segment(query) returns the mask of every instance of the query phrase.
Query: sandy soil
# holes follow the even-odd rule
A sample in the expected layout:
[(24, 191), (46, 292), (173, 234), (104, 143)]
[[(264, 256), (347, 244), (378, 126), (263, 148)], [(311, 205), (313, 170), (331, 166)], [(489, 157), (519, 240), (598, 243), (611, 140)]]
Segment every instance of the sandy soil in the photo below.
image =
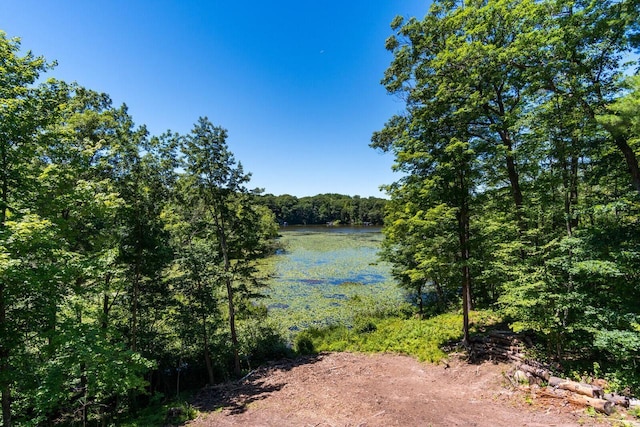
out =
[(436, 365), (421, 363), (410, 357), (386, 354), (369, 355), (346, 353), (329, 353), (311, 357), (281, 361), (256, 370), (242, 380), (204, 389), (193, 402), (202, 414), (189, 426), (311, 426), (318, 427), (341, 426), (493, 426), (572, 426), (611, 425), (606, 419), (589, 417), (583, 408), (573, 407), (555, 399), (544, 400), (510, 386), (504, 374), (513, 369), (509, 365), (487, 362), (476, 364), (457, 361)]

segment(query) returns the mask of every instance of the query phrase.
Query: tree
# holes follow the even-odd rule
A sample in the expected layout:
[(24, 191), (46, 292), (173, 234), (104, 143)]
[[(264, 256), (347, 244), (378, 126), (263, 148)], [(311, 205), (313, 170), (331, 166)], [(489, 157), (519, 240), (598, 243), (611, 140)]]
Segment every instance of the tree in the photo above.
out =
[[(620, 95), (620, 86), (617, 84), (625, 68), (624, 57), (634, 48), (638, 48), (640, 21), (640, 8), (636, 0), (613, 1), (609, 0), (596, 2), (579, 0), (570, 3), (549, 1), (551, 13), (542, 25), (548, 38), (547, 47), (539, 52), (533, 65), (540, 88), (561, 96), (565, 99), (573, 98), (579, 109), (592, 122), (597, 121), (597, 117), (606, 113), (610, 103)], [(624, 159), (633, 188), (640, 194), (640, 168), (638, 164), (638, 155), (630, 144), (627, 133), (607, 120), (602, 120), (600, 124)]]
[[(226, 132), (202, 119), (192, 135), (186, 138), (170, 132), (150, 139), (144, 126), (136, 128), (125, 105), (115, 109), (108, 95), (52, 79), (36, 86), (36, 79), (51, 66), (29, 53), (19, 57), (19, 42), (0, 33), (0, 274), (0, 388), (3, 425), (104, 422), (136, 407), (140, 391), (156, 387), (148, 382), (177, 365), (190, 346), (204, 348), (211, 383), (215, 364), (226, 374), (229, 352), (235, 352), (235, 368), (239, 372), (239, 347), (234, 317), (254, 310), (249, 302), (261, 281), (255, 270), (257, 260), (270, 250), (277, 228), (273, 214), (255, 202), (255, 195), (243, 187), (248, 179), (225, 145)], [(222, 326), (225, 315), (230, 321), (231, 346)], [(221, 310), (222, 288), (227, 297), (228, 310)], [(242, 343), (246, 354), (256, 348)], [(158, 371), (149, 375), (154, 359)], [(180, 147), (185, 164), (178, 161)]]
[[(637, 151), (633, 117), (634, 90), (625, 92), (615, 83), (623, 70), (622, 55), (637, 41), (638, 3), (633, 1), (610, 2), (502, 1), (471, 1), (435, 1), (423, 20), (396, 18), (392, 24), (395, 34), (387, 40), (387, 47), (395, 56), (382, 81), (389, 92), (400, 96), (406, 103), (406, 113), (390, 119), (383, 130), (373, 135), (373, 146), (396, 154), (395, 168), (407, 175), (388, 189), (392, 197), (387, 217), (387, 255), (395, 264), (394, 273), (407, 286), (420, 290), (424, 283), (450, 274), (442, 248), (459, 267), (465, 265), (457, 279), (473, 281), (475, 300), (488, 305), (497, 301), (516, 329), (532, 329), (549, 342), (550, 353), (560, 357), (567, 348), (584, 350), (599, 336), (601, 352), (605, 342), (627, 350), (635, 341), (637, 311), (619, 302), (623, 291), (634, 295), (636, 290), (623, 286), (621, 276), (633, 281), (622, 253), (636, 260), (635, 237), (628, 226), (637, 221), (637, 201), (634, 195)], [(595, 244), (606, 228), (610, 235), (606, 244)], [(594, 291), (595, 283), (611, 283), (610, 289)], [(433, 220), (444, 205), (450, 210), (441, 210), (440, 231)], [(457, 235), (456, 258), (451, 257), (453, 237)], [(605, 293), (610, 301), (618, 301), (618, 309), (601, 299)], [(620, 177), (630, 172), (632, 187)]]
[[(60, 82), (58, 86), (63, 97), (57, 121), (47, 128), (42, 148), (43, 169), (39, 177), (40, 190), (34, 204), (38, 213), (52, 222), (59, 234), (60, 250), (66, 250), (67, 277), (59, 283), (61, 299), (53, 302), (50, 342), (46, 350), (47, 358), (41, 365), (38, 373), (48, 381), (38, 386), (41, 393), (46, 390), (47, 402), (37, 400), (42, 395), (38, 393), (32, 403), (40, 417), (62, 416), (87, 422), (90, 418), (104, 418), (126, 404), (123, 393), (141, 389), (144, 385), (144, 375), (152, 365), (134, 351), (126, 349), (123, 338), (129, 331), (119, 327), (129, 311), (124, 296), (128, 287), (127, 266), (122, 263), (123, 243), (126, 232), (120, 213), (127, 212), (122, 190), (117, 187), (131, 171), (125, 169), (123, 158), (140, 150), (140, 141), (130, 137), (125, 126), (130, 120), (125, 107), (114, 109), (108, 96), (85, 89), (74, 84), (68, 85)], [(74, 395), (53, 392), (58, 389), (67, 390), (70, 386), (77, 391)], [(69, 372), (63, 379), (54, 372)], [(112, 387), (116, 378), (120, 381), (117, 387)], [(125, 366), (121, 361), (129, 359)], [(96, 368), (99, 362), (103, 369)]]
[(225, 129), (212, 125), (207, 118), (200, 118), (189, 135), (184, 138), (182, 148), (186, 177), (192, 184), (193, 191), (189, 193), (189, 198), (202, 203), (204, 226), (203, 230), (210, 230), (210, 239), (215, 242), (217, 250), (210, 255), (210, 262), (217, 266), (217, 281), (224, 286), (226, 293), (228, 322), (233, 352), (235, 374), (239, 375), (241, 371), (236, 321), (238, 296), (247, 295), (245, 283), (256, 281), (252, 278), (255, 270), (250, 263), (259, 256), (263, 224), (260, 220), (261, 215), (253, 208), (249, 190), (244, 185), (250, 181), (250, 174), (245, 174), (241, 164), (236, 162), (226, 143), (227, 133)]
[[(517, 151), (526, 129), (519, 125), (517, 118), (526, 108), (528, 83), (520, 69), (512, 64), (535, 47), (530, 40), (520, 39), (519, 34), (528, 34), (536, 25), (535, 17), (540, 11), (536, 2), (465, 2), (463, 7), (454, 2), (435, 2), (423, 21), (396, 18), (391, 26), (398, 34), (387, 39), (387, 49), (393, 52), (394, 58), (382, 81), (389, 92), (402, 96), (407, 102), (407, 116), (391, 118), (383, 132), (374, 134), (373, 146), (395, 152), (396, 168), (415, 177), (423, 193), (437, 194), (430, 207), (444, 203), (455, 209), (461, 284), (465, 317), (465, 342), (468, 341), (467, 312), (471, 306), (470, 243), (470, 225), (472, 194), (478, 186), (479, 171), (474, 158), (482, 159), (483, 186), (488, 187), (507, 180), (513, 202), (513, 215), (522, 238), (527, 229), (520, 172), (517, 163)], [(497, 19), (502, 25), (484, 25)]]
[[(35, 57), (29, 52), (23, 57), (18, 56), (20, 45), (19, 39), (7, 39), (5, 32), (0, 32), (0, 62), (2, 69), (0, 82), (0, 245), (6, 248), (16, 231), (6, 223), (11, 218), (13, 223), (18, 224), (26, 206), (22, 202), (36, 186), (34, 164), (33, 160), (37, 152), (39, 137), (42, 130), (52, 119), (54, 110), (48, 101), (37, 96), (38, 91), (32, 87), (41, 73), (52, 67), (41, 57)], [(10, 256), (3, 256), (0, 266), (0, 335), (2, 343), (0, 347), (0, 388), (3, 425), (7, 427), (12, 425), (12, 384), (15, 379), (15, 372), (12, 368), (11, 361), (14, 352), (20, 345), (18, 341), (19, 331), (14, 330), (15, 320), (16, 297), (20, 293), (15, 287), (17, 277), (12, 277), (14, 271), (12, 266), (21, 261)], [(38, 221), (34, 216), (29, 218), (22, 229), (25, 231), (31, 229), (36, 232), (42, 228), (36, 225)], [(19, 257), (19, 251), (12, 254)]]
[[(387, 49), (393, 52), (394, 60), (385, 73), (383, 83), (389, 92), (403, 97), (409, 105), (443, 104), (456, 106), (449, 114), (465, 114), (467, 118), (467, 132), (483, 143), (477, 146), (477, 155), (484, 160), (486, 184), (494, 186), (508, 182), (514, 208), (512, 212), (522, 235), (527, 227), (523, 212), (524, 200), (521, 176), (525, 159), (517, 154), (526, 129), (519, 125), (518, 116), (524, 112), (527, 104), (529, 83), (525, 77), (528, 71), (517, 66), (518, 62), (538, 49), (541, 42), (537, 39), (529, 37), (538, 24), (537, 17), (544, 11), (540, 2), (528, 1), (499, 2), (495, 1), (467, 1), (461, 5), (457, 2), (439, 1), (434, 3), (422, 22), (411, 18), (406, 22), (399, 17), (391, 25), (397, 34), (387, 39)], [(423, 114), (429, 114), (425, 107)]]
[[(396, 265), (394, 275), (402, 277), (405, 284), (418, 284), (418, 291), (426, 280), (438, 286), (452, 287), (456, 281), (462, 291), (463, 323), (463, 344), (469, 345), (469, 312), (472, 307), (471, 293), (470, 248), (470, 230), (472, 195), (476, 183), (472, 144), (475, 140), (466, 131), (465, 121), (451, 120), (448, 107), (444, 109), (433, 104), (409, 108), (407, 117), (392, 119), (382, 132), (374, 134), (372, 146), (387, 151), (393, 150), (396, 154), (396, 167), (409, 174), (399, 184), (388, 187), (392, 200), (391, 206), (397, 206), (397, 212), (390, 211), (388, 224), (385, 228), (387, 259)], [(431, 113), (429, 120), (424, 120), (424, 107)], [(457, 272), (449, 270), (449, 265), (455, 265)]]

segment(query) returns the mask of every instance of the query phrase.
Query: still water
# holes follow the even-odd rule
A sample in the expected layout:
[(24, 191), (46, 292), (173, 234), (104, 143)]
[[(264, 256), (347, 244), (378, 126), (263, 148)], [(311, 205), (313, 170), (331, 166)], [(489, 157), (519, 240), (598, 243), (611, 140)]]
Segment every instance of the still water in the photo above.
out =
[(402, 300), (402, 294), (390, 277), (390, 265), (379, 260), (378, 254), (383, 237), (379, 227), (300, 227), (290, 226), (282, 228), (280, 240), (283, 250), (272, 258), (273, 277), (264, 304), (269, 308), (269, 316), (283, 329), (293, 332), (312, 326), (323, 326), (336, 323), (351, 324), (355, 314), (364, 310), (382, 306), (399, 304)]

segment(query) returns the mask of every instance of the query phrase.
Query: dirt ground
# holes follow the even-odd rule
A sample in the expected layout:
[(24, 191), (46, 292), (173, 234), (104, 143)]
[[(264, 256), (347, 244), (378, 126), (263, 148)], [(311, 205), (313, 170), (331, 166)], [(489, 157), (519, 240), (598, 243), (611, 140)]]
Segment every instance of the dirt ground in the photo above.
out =
[(194, 426), (302, 426), (306, 427), (353, 426), (493, 426), (571, 426), (612, 425), (602, 417), (590, 417), (583, 408), (568, 405), (557, 399), (545, 399), (511, 387), (504, 374), (513, 369), (510, 365), (490, 363), (472, 364), (462, 361), (452, 361), (436, 365), (421, 363), (410, 357), (386, 354), (369, 355), (346, 353), (329, 353), (316, 356), (278, 362), (254, 371), (242, 380), (204, 389), (193, 403), (201, 412), (200, 416), (187, 425)]

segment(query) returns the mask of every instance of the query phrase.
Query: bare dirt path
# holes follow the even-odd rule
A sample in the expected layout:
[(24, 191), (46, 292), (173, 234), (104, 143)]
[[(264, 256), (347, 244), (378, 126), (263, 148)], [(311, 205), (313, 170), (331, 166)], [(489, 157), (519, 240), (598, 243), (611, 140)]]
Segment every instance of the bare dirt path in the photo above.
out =
[(330, 353), (291, 361), (282, 361), (257, 370), (241, 381), (208, 388), (202, 391), (193, 404), (201, 410), (201, 416), (187, 425), (193, 426), (312, 426), (316, 427), (343, 426), (493, 426), (571, 426), (610, 425), (605, 421), (588, 417), (583, 409), (535, 399), (532, 404), (525, 394), (505, 387), (504, 373), (510, 369), (509, 365), (489, 363), (471, 364), (461, 361), (436, 365), (421, 363), (410, 357), (386, 354), (369, 355), (346, 353)]

